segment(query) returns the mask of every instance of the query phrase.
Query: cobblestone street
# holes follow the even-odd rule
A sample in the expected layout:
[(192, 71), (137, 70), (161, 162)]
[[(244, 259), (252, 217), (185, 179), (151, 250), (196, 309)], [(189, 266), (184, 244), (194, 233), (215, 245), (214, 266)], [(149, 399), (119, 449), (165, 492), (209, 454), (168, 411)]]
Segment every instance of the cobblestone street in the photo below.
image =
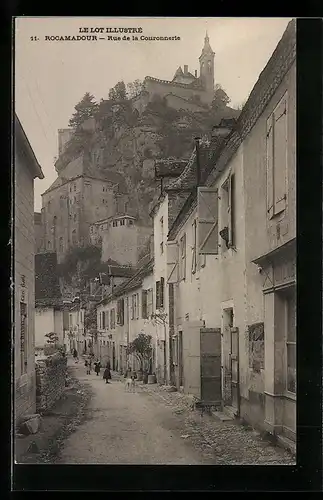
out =
[(106, 385), (101, 374), (98, 378), (93, 371), (91, 375), (87, 375), (83, 362), (73, 366), (72, 361), (71, 372), (84, 384), (89, 384), (94, 394), (86, 411), (85, 421), (65, 440), (57, 463), (70, 464), (84, 463), (103, 464), (212, 464), (217, 465), (260, 464), (294, 464), (293, 459), (288, 452), (265, 441), (253, 431), (233, 422), (220, 422), (209, 416), (201, 416), (199, 412), (190, 410), (188, 398), (180, 393), (169, 393), (156, 385), (143, 386), (139, 383), (134, 394), (125, 392), (123, 380), (113, 374), (111, 385)]

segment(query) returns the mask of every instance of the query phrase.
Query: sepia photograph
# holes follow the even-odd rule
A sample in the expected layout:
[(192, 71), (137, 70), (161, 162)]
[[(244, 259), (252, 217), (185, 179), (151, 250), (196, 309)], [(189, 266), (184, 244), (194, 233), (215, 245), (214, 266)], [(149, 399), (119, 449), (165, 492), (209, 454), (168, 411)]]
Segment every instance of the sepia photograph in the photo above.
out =
[(17, 17), (13, 20), (14, 38), (13, 155), (13, 261), (12, 392), (13, 459), (15, 464), (188, 465), (295, 465), (297, 455), (296, 270), (296, 20), (291, 18), (169, 17)]

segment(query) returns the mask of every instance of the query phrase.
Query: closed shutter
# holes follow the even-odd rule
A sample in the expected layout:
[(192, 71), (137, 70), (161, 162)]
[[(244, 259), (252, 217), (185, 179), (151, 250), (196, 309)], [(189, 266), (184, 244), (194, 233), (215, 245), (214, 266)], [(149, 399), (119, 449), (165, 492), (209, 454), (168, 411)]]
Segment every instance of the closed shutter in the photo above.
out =
[(267, 121), (266, 146), (266, 173), (267, 195), (267, 212), (270, 218), (274, 215), (274, 211), (273, 188), (273, 130), (273, 117), (271, 116)]
[(105, 312), (102, 312), (102, 329), (105, 329)]
[(161, 307), (160, 304), (160, 281), (156, 281), (156, 309), (159, 309)]
[(118, 298), (117, 303), (117, 324), (120, 324), (120, 301)]
[(287, 117), (286, 100), (285, 96), (280, 104), (279, 104), (274, 113), (274, 213), (277, 214), (284, 210), (286, 206), (286, 183), (287, 149)]
[(198, 248), (199, 254), (203, 254), (207, 255), (214, 254), (218, 254), (218, 190), (204, 187), (199, 187), (198, 190), (197, 209), (198, 221), (198, 233), (197, 237), (198, 241)]
[(178, 282), (178, 247), (177, 242), (168, 242), (167, 245), (167, 283), (169, 284)]
[(124, 324), (124, 301), (123, 297), (120, 301), (120, 325), (123, 326)]
[(229, 211), (229, 246), (232, 246), (231, 247), (235, 245), (235, 217), (234, 198), (235, 182), (235, 178), (234, 174), (232, 174), (229, 179), (229, 208), (228, 213)]
[(164, 306), (164, 279), (162, 276), (160, 279), (160, 308), (163, 308)]
[(147, 319), (148, 315), (147, 314), (147, 290), (142, 290), (142, 317), (143, 319)]

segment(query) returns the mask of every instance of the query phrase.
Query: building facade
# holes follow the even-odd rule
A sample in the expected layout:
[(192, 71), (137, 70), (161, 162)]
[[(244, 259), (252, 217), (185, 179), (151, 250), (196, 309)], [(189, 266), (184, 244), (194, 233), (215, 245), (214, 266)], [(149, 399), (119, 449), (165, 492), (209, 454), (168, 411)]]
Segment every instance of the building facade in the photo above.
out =
[(135, 356), (128, 357), (126, 351), (127, 347), (141, 332), (152, 336), (151, 342), (152, 348), (151, 370), (156, 373), (157, 364), (156, 353), (157, 344), (156, 339), (156, 326), (152, 320), (152, 316), (154, 311), (154, 300), (153, 261), (149, 255), (148, 255), (134, 276), (116, 288), (113, 293), (105, 297), (97, 307), (98, 341), (97, 354), (104, 364), (109, 360), (113, 370), (124, 372), (129, 365), (134, 369), (138, 370), (140, 366)]
[(168, 104), (173, 107), (179, 109), (187, 109), (193, 111), (205, 111), (205, 107), (210, 105), (214, 96), (214, 53), (210, 45), (208, 34), (206, 34), (202, 51), (199, 60), (199, 76), (195, 69), (194, 74), (189, 71), (188, 66), (184, 64), (184, 71), (180, 66), (176, 71), (172, 81), (158, 79), (147, 75), (144, 80), (144, 90), (141, 95), (133, 99), (133, 106), (141, 114), (147, 105), (152, 99), (156, 95), (167, 100)]
[(14, 212), (14, 253), (13, 257), (14, 271), (14, 329), (13, 334), (14, 358), (14, 381), (15, 403), (14, 419), (16, 423), (23, 415), (29, 413), (34, 413), (36, 409), (35, 353), (35, 332), (34, 313), (35, 291), (35, 265), (34, 261), (35, 249), (34, 206), (34, 178), (44, 179), (44, 176), (19, 120), (15, 115), (14, 130), (14, 181), (15, 189)]
[(35, 349), (41, 350), (47, 345), (47, 341), (50, 340), (46, 335), (50, 333), (55, 333), (56, 337), (57, 337), (56, 344), (61, 346), (65, 345), (63, 322), (63, 305), (62, 300), (56, 299), (35, 300)]
[[(296, 116), (295, 22), (292, 21), (254, 87), (237, 123), (222, 142), (218, 143), (214, 156), (205, 164), (206, 172), (188, 196), (185, 203), (168, 232), (169, 268), (167, 283), (174, 285), (175, 323), (173, 357), (175, 361), (176, 384), (205, 402), (220, 404), (224, 410), (276, 435), (283, 440), (295, 441), (296, 421), (296, 280), (295, 266), (296, 250), (296, 158), (295, 154)], [(183, 189), (184, 171), (174, 185)], [(190, 171), (189, 167), (186, 171), (186, 181)]]
[(54, 182), (42, 195), (42, 208), (41, 212), (43, 241), (42, 252), (56, 252), (60, 263), (71, 248), (79, 246), (86, 246), (90, 244), (90, 225), (97, 221), (113, 216), (119, 211), (123, 209), (122, 201), (126, 190), (124, 181), (121, 175), (116, 172), (103, 172), (93, 167), (90, 158), (83, 154), (68, 163), (63, 170), (59, 171), (58, 177)]
[(121, 265), (126, 265), (135, 266), (149, 245), (152, 232), (152, 228), (144, 225), (138, 222), (135, 217), (127, 214), (119, 214), (103, 220), (98, 221), (90, 226), (90, 240), (92, 244), (102, 248), (101, 258), (102, 262), (106, 262), (110, 260), (117, 262)]

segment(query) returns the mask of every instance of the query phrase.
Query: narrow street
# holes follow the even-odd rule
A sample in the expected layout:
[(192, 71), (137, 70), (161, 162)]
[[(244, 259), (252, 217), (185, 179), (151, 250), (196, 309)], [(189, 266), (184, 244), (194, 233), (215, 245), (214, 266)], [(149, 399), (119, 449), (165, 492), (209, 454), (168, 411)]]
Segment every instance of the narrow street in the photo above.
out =
[(104, 380), (93, 372), (87, 376), (84, 363), (75, 364), (69, 361), (71, 373), (83, 383), (91, 385), (93, 395), (86, 413), (86, 420), (65, 440), (57, 463), (68, 464), (163, 464), (167, 465), (238, 464), (290, 464), (294, 463), (290, 455), (285, 451), (262, 440), (251, 431), (231, 422), (218, 422), (209, 417), (202, 417), (196, 412), (190, 411), (182, 394), (163, 391), (156, 386), (138, 386), (135, 394), (125, 392), (123, 381), (118, 375), (113, 375), (111, 384), (107, 385)]

